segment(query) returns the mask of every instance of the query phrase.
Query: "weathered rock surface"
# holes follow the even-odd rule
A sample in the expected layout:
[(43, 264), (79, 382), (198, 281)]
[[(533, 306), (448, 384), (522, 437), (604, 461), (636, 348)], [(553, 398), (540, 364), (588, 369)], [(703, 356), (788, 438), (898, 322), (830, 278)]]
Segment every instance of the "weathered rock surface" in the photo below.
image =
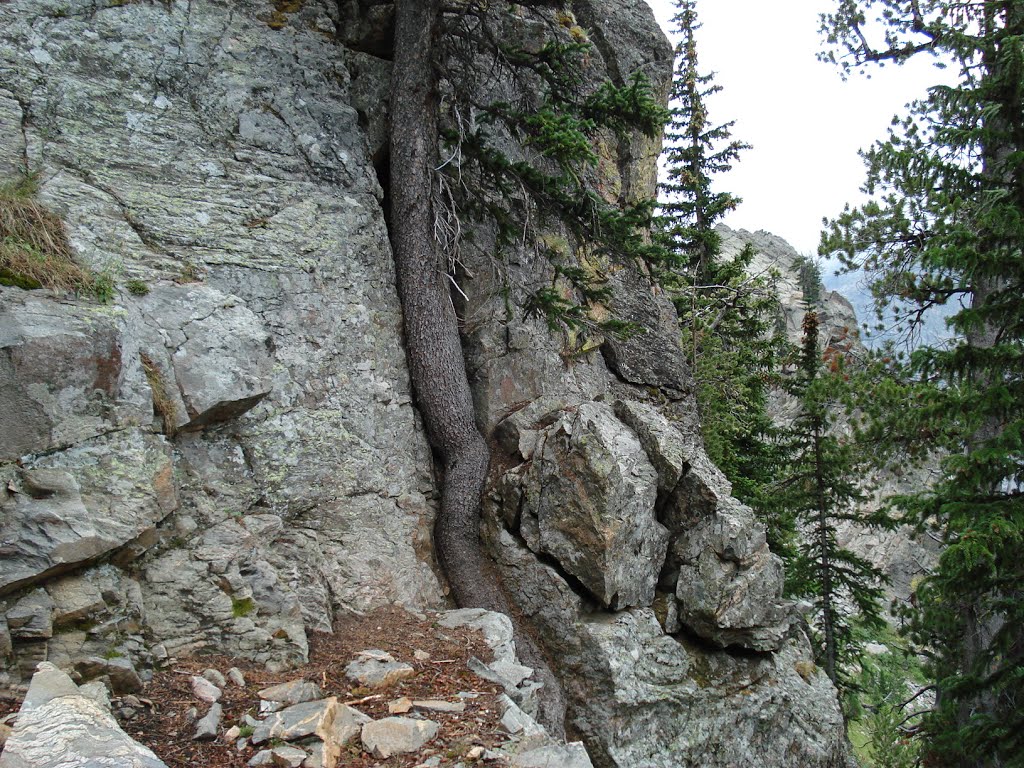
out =
[(50, 664), (42, 663), (35, 674), (19, 714), (17, 723), (0, 756), (0, 768), (11, 768), (167, 768), (150, 750), (134, 741), (122, 731), (105, 706), (81, 693), (69, 677)]
[(574, 411), (566, 413), (540, 438), (542, 443), (526, 476), (520, 515), (520, 529), (528, 544), (539, 554), (552, 556), (565, 571), (580, 581), (600, 604), (615, 609), (650, 603), (666, 551), (669, 533), (656, 521), (654, 510), (657, 491), (657, 476), (636, 436), (618, 421), (609, 405), (585, 402)]
[[(47, 0), (18, 0), (0, 7), (0, 115), (4, 126), (22, 126), (0, 135), (0, 181), (27, 169), (39, 175), (40, 201), (62, 217), (81, 261), (112, 276), (117, 292), (111, 305), (0, 286), (0, 538), (7, 548), (0, 579), (8, 611), (30, 586), (109, 557), (116, 566), (150, 553), (140, 568), (143, 609), (132, 616), (131, 637), (174, 654), (211, 645), (280, 666), (305, 658), (305, 626), (327, 630), (337, 608), (364, 610), (394, 601), (421, 608), (442, 599), (429, 548), (434, 492), (426, 444), (416, 423), (399, 335), (400, 318), (372, 154), (380, 145), (387, 62), (346, 49), (324, 33), (339, 21), (337, 4), (309, 2), (285, 31), (268, 27), (259, 1), (195, 8), (123, 4), (93, 13), (87, 3), (56, 8)], [(115, 605), (83, 594), (53, 613), (59, 626), (91, 625), (117, 616)], [(13, 678), (32, 669), (40, 639), (14, 638)], [(68, 661), (91, 637), (47, 639), (48, 652)], [(212, 537), (220, 539), (216, 558), (195, 558)], [(238, 524), (249, 516), (272, 515), (279, 523)], [(375, 115), (363, 131), (358, 111)]]
[[(113, 648), (129, 655), (140, 673), (157, 660), (206, 648), (243, 656), (280, 670), (306, 659), (308, 629), (330, 630), (335, 612), (398, 603), (417, 610), (443, 600), (429, 539), (437, 502), (430, 454), (412, 405), (379, 181), (374, 170), (386, 139), (389, 13), (386, 4), (308, 0), (268, 22), (263, 0), (225, 4), (121, 3), (97, 9), (88, 1), (12, 0), (0, 4), (0, 123), (0, 175), (38, 173), (40, 201), (62, 217), (80, 260), (115, 281), (113, 302), (0, 287), (0, 530), (5, 558), (0, 573), (0, 684), (19, 685), (43, 657), (70, 669)], [(559, 334), (507, 304), (506, 286), (523, 293), (552, 281), (530, 246), (509, 254), (507, 271), (493, 269), (494, 232), (481, 225), (465, 248), (465, 343), (480, 425), (494, 435), (511, 461), (489, 506), (486, 534), (519, 609), (538, 623), (570, 699), (570, 715), (599, 766), (629, 766), (684, 765), (829, 766), (840, 749), (834, 697), (823, 683), (797, 694), (786, 660), (800, 654), (780, 632), (774, 564), (751, 517), (702, 471), (686, 362), (678, 347), (672, 305), (647, 276), (630, 264), (596, 264), (609, 275), (609, 308), (647, 328), (632, 339), (607, 339), (590, 331)], [(645, 5), (633, 0), (578, 0), (572, 7), (595, 41), (586, 77), (621, 82), (640, 70), (664, 94), (673, 58)], [(601, 192), (611, 201), (634, 201), (653, 193), (656, 141), (609, 136), (601, 138)], [(512, 654), (480, 667), (507, 687), (509, 725), (550, 748), (529, 712), (536, 685)], [(667, 636), (649, 608), (657, 599), (686, 632)], [(690, 647), (685, 633), (695, 632), (727, 650)], [(747, 723), (727, 746), (727, 717)], [(587, 249), (564, 238), (569, 260)], [(749, 676), (749, 697), (729, 686)]]
[(402, 754), (417, 751), (436, 736), (438, 729), (438, 724), (432, 721), (398, 717), (389, 717), (363, 725), (362, 731), (362, 741), (365, 749), (378, 758), (385, 759), (397, 754)]

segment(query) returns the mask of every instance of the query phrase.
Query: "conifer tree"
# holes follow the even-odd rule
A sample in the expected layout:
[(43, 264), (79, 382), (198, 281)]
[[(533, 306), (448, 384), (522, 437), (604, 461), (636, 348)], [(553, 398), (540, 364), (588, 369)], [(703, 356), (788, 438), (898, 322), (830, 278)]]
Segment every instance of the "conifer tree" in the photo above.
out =
[(837, 543), (836, 528), (843, 521), (853, 521), (865, 526), (885, 523), (884, 516), (866, 516), (857, 506), (865, 499), (860, 485), (868, 462), (854, 442), (836, 435), (835, 416), (842, 408), (849, 384), (841, 357), (826, 349), (827, 363), (823, 361), (818, 341), (819, 321), (815, 311), (805, 313), (798, 371), (787, 387), (798, 399), (800, 412), (794, 423), (781, 434), (788, 455), (776, 492), (776, 503), (794, 515), (802, 535), (796, 556), (790, 560), (786, 584), (791, 595), (808, 598), (815, 607), (812, 625), (819, 637), (817, 658), (827, 675), (843, 692), (849, 691), (851, 667), (861, 651), (853, 633), (854, 621), (864, 626), (882, 627), (882, 574), (875, 566)]
[(936, 710), (924, 721), (927, 759), (940, 766), (1024, 766), (1024, 405), (1024, 106), (1024, 3), (1020, 0), (937, 1), (843, 0), (822, 22), (831, 49), (824, 55), (848, 70), (930, 54), (956, 69), (957, 84), (937, 86), (893, 124), (889, 137), (866, 152), (868, 204), (846, 211), (829, 226), (821, 251), (841, 253), (850, 267), (865, 269), (878, 302), (911, 328), (934, 306), (951, 306), (954, 340), (946, 346), (921, 347), (912, 354), (907, 374), (918, 382), (919, 396), (900, 410), (898, 427), (920, 443), (933, 445), (938, 435), (949, 436), (943, 478), (934, 488), (897, 500), (923, 524), (935, 526), (945, 545), (937, 571), (917, 590), (910, 634), (931, 657), (930, 672), (938, 686)]
[[(721, 90), (711, 75), (700, 73), (696, 33), (699, 27), (694, 0), (679, 0), (674, 20), (677, 35), (676, 66), (670, 97), (671, 117), (666, 130), (663, 157), (667, 173), (661, 189), (659, 244), (666, 249), (668, 270), (661, 279), (675, 294), (684, 344), (694, 369), (703, 435), (709, 455), (733, 483), (736, 496), (758, 508), (763, 508), (761, 492), (773, 476), (772, 422), (767, 410), (767, 394), (781, 343), (773, 333), (778, 306), (771, 275), (750, 275), (748, 271), (755, 252), (749, 247), (731, 259), (723, 258), (717, 223), (741, 201), (732, 194), (714, 190), (715, 179), (728, 171), (747, 145), (731, 138), (732, 122), (716, 125), (710, 121), (705, 100)], [(778, 549), (784, 537), (770, 524), (771, 543)]]

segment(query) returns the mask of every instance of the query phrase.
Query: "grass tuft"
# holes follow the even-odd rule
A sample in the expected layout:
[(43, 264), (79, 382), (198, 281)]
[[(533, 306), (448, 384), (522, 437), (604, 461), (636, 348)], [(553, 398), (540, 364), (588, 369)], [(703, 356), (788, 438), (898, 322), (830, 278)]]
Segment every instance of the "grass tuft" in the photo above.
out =
[(12, 286), (26, 289), (47, 288), (64, 291), (96, 293), (97, 281), (91, 272), (77, 263), (61, 219), (37, 202), (34, 197), (39, 188), (35, 174), (23, 174), (19, 179), (0, 183), (0, 285)]
[(161, 417), (162, 421), (164, 434), (171, 438), (175, 435), (177, 428), (177, 423), (176, 419), (177, 411), (175, 403), (168, 395), (159, 368), (150, 356), (140, 351), (140, 359), (144, 373), (151, 389), (154, 412)]

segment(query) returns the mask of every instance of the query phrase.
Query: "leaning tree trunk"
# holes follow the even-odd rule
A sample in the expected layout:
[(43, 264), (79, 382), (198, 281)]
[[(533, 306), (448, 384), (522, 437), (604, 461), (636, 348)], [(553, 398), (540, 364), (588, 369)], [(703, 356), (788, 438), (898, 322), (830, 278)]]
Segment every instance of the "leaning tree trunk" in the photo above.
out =
[[(489, 463), (489, 450), (475, 423), (473, 403), (458, 328), (458, 320), (449, 293), (445, 254), (436, 239), (433, 185), (438, 145), (438, 97), (434, 47), (439, 33), (440, 5), (439, 0), (397, 0), (391, 103), (391, 238), (404, 325), (406, 349), (417, 405), (424, 419), (429, 440), (442, 459), (444, 471), (441, 505), (434, 532), (435, 549), (457, 605), (499, 611), (514, 618), (492, 568), (485, 560), (479, 541), (479, 511)], [(545, 725), (560, 736), (564, 712), (559, 685), (530, 638), (516, 621), (516, 641), (520, 657), (534, 668), (544, 687), (541, 698)]]

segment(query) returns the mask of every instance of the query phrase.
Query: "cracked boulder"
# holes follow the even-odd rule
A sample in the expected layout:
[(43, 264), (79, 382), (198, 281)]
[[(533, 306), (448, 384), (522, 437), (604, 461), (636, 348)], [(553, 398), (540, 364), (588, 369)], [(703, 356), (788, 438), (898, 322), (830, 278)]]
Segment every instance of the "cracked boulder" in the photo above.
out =
[(736, 646), (758, 651), (769, 651), (778, 649), (790, 624), (789, 612), (782, 598), (783, 578), (782, 562), (768, 550), (763, 525), (755, 519), (752, 510), (731, 497), (728, 482), (701, 452), (691, 457), (691, 463), (677, 486), (662, 519), (675, 534), (670, 550), (668, 576), (678, 569), (673, 583), (678, 604), (678, 620), (702, 637), (721, 647)]
[(143, 362), (158, 408), (164, 409), (164, 420), (176, 429), (195, 429), (234, 418), (249, 410), (270, 392), (273, 350), (270, 336), (260, 320), (240, 299), (205, 285), (180, 285), (166, 284), (157, 286), (138, 302), (150, 342), (143, 345)]
[(557, 422), (543, 433), (531, 467), (525, 474), (520, 513), (520, 533), (534, 552), (554, 558), (565, 572), (576, 578), (600, 604), (614, 609), (650, 604), (665, 556), (669, 532), (655, 519), (654, 511), (657, 492), (657, 474), (635, 434), (616, 418), (611, 407), (601, 403), (585, 403), (572, 412), (565, 412)]
[(134, 542), (140, 547), (123, 550), (129, 558), (154, 542), (155, 526), (176, 508), (178, 503), (172, 476), (170, 448), (163, 438), (138, 429), (127, 429), (84, 441), (72, 448), (24, 462), (24, 466), (0, 465), (0, 539), (3, 543), (4, 567), (0, 572), (0, 594), (105, 556)]

